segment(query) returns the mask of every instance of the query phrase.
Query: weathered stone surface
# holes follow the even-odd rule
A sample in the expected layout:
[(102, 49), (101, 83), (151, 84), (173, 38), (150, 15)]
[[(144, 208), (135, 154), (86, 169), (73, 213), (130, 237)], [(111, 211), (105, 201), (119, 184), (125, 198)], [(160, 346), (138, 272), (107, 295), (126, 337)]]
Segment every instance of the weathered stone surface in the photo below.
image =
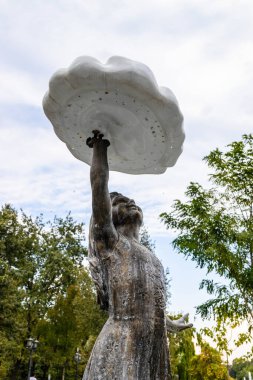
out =
[(143, 220), (142, 210), (130, 199), (119, 193), (109, 193), (108, 187), (109, 171), (107, 156), (107, 150), (109, 143), (98, 131), (94, 131), (94, 136), (87, 140), (88, 147), (93, 148), (91, 171), (92, 203), (92, 214), (89, 237), (89, 255), (92, 276), (96, 285), (98, 294), (98, 300), (102, 308), (108, 310), (109, 317), (96, 341), (82, 380), (171, 380), (169, 368), (169, 358), (167, 342), (167, 330), (175, 332), (191, 326), (185, 324), (184, 317), (177, 321), (170, 321), (165, 315), (166, 297), (165, 279), (163, 268), (157, 257), (139, 242), (139, 230)]
[(93, 150), (91, 170), (92, 204), (92, 214), (89, 237), (89, 252), (92, 275), (97, 288), (100, 305), (108, 311), (109, 317), (96, 342), (84, 374), (83, 380), (169, 380), (165, 306), (166, 302), (166, 292), (163, 268), (157, 257), (145, 247), (139, 243), (139, 230), (143, 220), (142, 210), (130, 199), (119, 193), (109, 193), (108, 187), (109, 171), (107, 156), (108, 141), (103, 139), (101, 134), (96, 130), (93, 138), (89, 138), (87, 143)]
[(119, 234), (119, 239), (114, 248), (102, 256), (97, 252), (97, 259), (104, 266), (103, 270), (107, 275), (107, 288), (109, 299), (109, 317), (97, 340), (83, 378), (85, 380), (97, 379), (138, 380), (168, 379), (168, 359), (167, 338), (165, 322), (165, 294), (166, 296), (163, 267), (156, 256), (134, 239), (129, 239)]
[(76, 59), (69, 68), (57, 71), (52, 77), (49, 84), (49, 91), (45, 96), (43, 102), (44, 111), (52, 123), (55, 131), (59, 138), (66, 143), (67, 147), (75, 157), (91, 165), (92, 154), (85, 143), (93, 130), (99, 130), (110, 141), (111, 145), (108, 155), (110, 170), (118, 171), (133, 174), (156, 174), (163, 173), (169, 166), (173, 166), (181, 152), (184, 135), (182, 127), (183, 118), (174, 95), (169, 88), (158, 86), (151, 70), (144, 64), (125, 58), (116, 56), (110, 58), (105, 65), (90, 57), (84, 56)]

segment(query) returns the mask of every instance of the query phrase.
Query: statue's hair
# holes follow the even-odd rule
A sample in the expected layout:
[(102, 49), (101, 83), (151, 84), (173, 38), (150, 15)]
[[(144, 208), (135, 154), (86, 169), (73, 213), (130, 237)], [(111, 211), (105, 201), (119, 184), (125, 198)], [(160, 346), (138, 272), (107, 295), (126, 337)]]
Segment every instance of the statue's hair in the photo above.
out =
[(110, 195), (111, 203), (115, 197), (122, 196), (122, 194), (117, 192), (111, 192)]

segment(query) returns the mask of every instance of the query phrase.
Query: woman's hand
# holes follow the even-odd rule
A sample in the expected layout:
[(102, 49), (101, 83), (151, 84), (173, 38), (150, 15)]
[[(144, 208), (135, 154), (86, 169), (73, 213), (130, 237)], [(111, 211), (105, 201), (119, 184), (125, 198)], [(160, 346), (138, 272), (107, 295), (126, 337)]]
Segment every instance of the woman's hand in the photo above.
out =
[(180, 318), (176, 320), (172, 320), (168, 317), (166, 317), (166, 327), (168, 332), (170, 332), (174, 333), (182, 331), (186, 329), (194, 327), (192, 323), (186, 323), (186, 321), (188, 317), (189, 314), (186, 314)]
[(111, 144), (110, 143), (108, 140), (102, 138), (105, 136), (97, 130), (92, 131), (92, 132), (94, 136), (93, 137), (89, 137), (86, 141), (86, 143), (89, 148), (93, 148), (94, 144), (100, 144), (107, 147)]

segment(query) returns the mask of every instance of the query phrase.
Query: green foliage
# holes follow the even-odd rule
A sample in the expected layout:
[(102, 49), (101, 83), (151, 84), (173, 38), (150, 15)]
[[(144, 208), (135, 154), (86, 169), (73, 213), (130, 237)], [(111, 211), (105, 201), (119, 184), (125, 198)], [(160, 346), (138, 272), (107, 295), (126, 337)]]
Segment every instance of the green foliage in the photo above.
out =
[(248, 375), (250, 371), (252, 376), (253, 376), (253, 360), (250, 361), (246, 360), (242, 357), (243, 358), (237, 358), (233, 360), (232, 366), (230, 369), (230, 373), (232, 377), (237, 379), (238, 380), (244, 380), (244, 378), (248, 379)]
[(42, 216), (34, 219), (28, 216), (23, 212), (19, 213), (7, 204), (0, 210), (0, 378), (4, 380), (11, 379), (21, 380), (27, 376), (28, 352), (25, 347), (25, 341), (30, 336), (39, 339), (40, 343), (37, 351), (34, 355), (36, 370), (40, 378), (46, 378), (49, 368), (54, 375), (55, 380), (61, 379), (63, 371), (73, 377), (74, 366), (73, 357), (77, 346), (84, 352), (80, 370), (83, 370), (87, 360), (87, 350), (86, 343), (100, 331), (106, 317), (98, 308), (96, 304), (94, 288), (88, 271), (83, 268), (83, 261), (87, 254), (87, 250), (84, 245), (84, 226), (73, 221), (69, 213), (65, 219), (55, 218), (53, 222), (44, 223)]
[[(194, 333), (194, 329), (188, 329), (178, 333), (169, 333), (169, 345), (170, 357), (171, 369), (174, 376), (178, 375), (179, 380), (195, 380), (191, 376), (189, 368), (190, 368), (190, 364), (191, 360), (194, 355), (194, 346), (193, 341)], [(183, 316), (181, 315), (169, 315), (170, 319), (177, 319)]]
[(47, 363), (53, 378), (57, 378), (57, 373), (62, 371), (64, 367), (66, 376), (71, 374), (73, 370), (73, 358), (77, 347), (79, 347), (82, 358), (81, 364), (79, 367), (80, 374), (83, 373), (91, 349), (87, 352), (86, 344), (91, 336), (97, 336), (107, 317), (106, 315), (102, 313), (96, 303), (92, 280), (85, 269), (80, 269), (77, 284), (69, 286), (65, 295), (60, 295), (57, 300), (54, 306), (48, 310), (47, 317), (39, 322), (37, 328), (37, 334), (40, 338), (41, 348), (40, 353), (43, 363)]
[(191, 359), (190, 368), (191, 379), (194, 380), (230, 380), (226, 366), (222, 364), (221, 356), (218, 351), (213, 348), (207, 343), (203, 343), (201, 349), (201, 353), (198, 355), (196, 355)]
[(233, 350), (229, 347), (229, 342), (227, 336), (227, 329), (225, 325), (221, 326), (218, 322), (217, 326), (216, 326), (211, 329), (209, 328), (205, 328), (201, 329), (201, 333), (206, 336), (209, 336), (215, 344), (219, 351), (222, 352), (226, 353), (227, 357), (227, 361), (230, 355), (231, 355)]
[(200, 268), (207, 268), (207, 273), (214, 272), (227, 280), (224, 285), (209, 279), (203, 279), (199, 288), (204, 288), (214, 297), (198, 307), (197, 311), (205, 318), (214, 317), (219, 321), (236, 323), (245, 319), (249, 320), (251, 326), (253, 321), (253, 189), (253, 135), (244, 135), (242, 141), (234, 142), (228, 145), (228, 150), (224, 153), (217, 149), (204, 158), (208, 165), (213, 171), (210, 175), (211, 189), (205, 189), (198, 183), (190, 183), (186, 191), (187, 200), (183, 202), (177, 199), (173, 204), (171, 212), (160, 214), (167, 227), (177, 231), (179, 236), (173, 241), (173, 246), (181, 253), (195, 261)]

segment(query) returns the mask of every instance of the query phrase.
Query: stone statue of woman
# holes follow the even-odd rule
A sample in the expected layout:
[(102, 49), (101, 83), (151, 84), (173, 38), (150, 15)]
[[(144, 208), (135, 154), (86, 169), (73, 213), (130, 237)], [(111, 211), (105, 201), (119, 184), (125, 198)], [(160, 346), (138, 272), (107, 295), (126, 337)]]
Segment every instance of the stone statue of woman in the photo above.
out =
[(139, 231), (143, 221), (143, 216), (141, 208), (137, 206), (133, 200), (126, 197), (119, 193), (109, 193), (108, 187), (109, 171), (107, 156), (107, 149), (110, 144), (98, 131), (93, 131), (94, 136), (87, 139), (87, 145), (93, 149), (93, 153), (90, 176), (92, 191), (92, 216), (90, 225), (89, 246), (89, 251), (91, 270), (94, 281), (97, 288), (98, 300), (102, 308), (108, 310), (109, 317), (97, 339), (84, 373), (83, 380), (170, 380), (169, 361), (167, 342), (167, 331), (180, 331), (193, 325), (185, 323), (185, 317), (176, 321), (166, 320), (165, 308), (166, 302), (166, 293), (164, 271), (162, 265), (157, 257), (139, 242)]

